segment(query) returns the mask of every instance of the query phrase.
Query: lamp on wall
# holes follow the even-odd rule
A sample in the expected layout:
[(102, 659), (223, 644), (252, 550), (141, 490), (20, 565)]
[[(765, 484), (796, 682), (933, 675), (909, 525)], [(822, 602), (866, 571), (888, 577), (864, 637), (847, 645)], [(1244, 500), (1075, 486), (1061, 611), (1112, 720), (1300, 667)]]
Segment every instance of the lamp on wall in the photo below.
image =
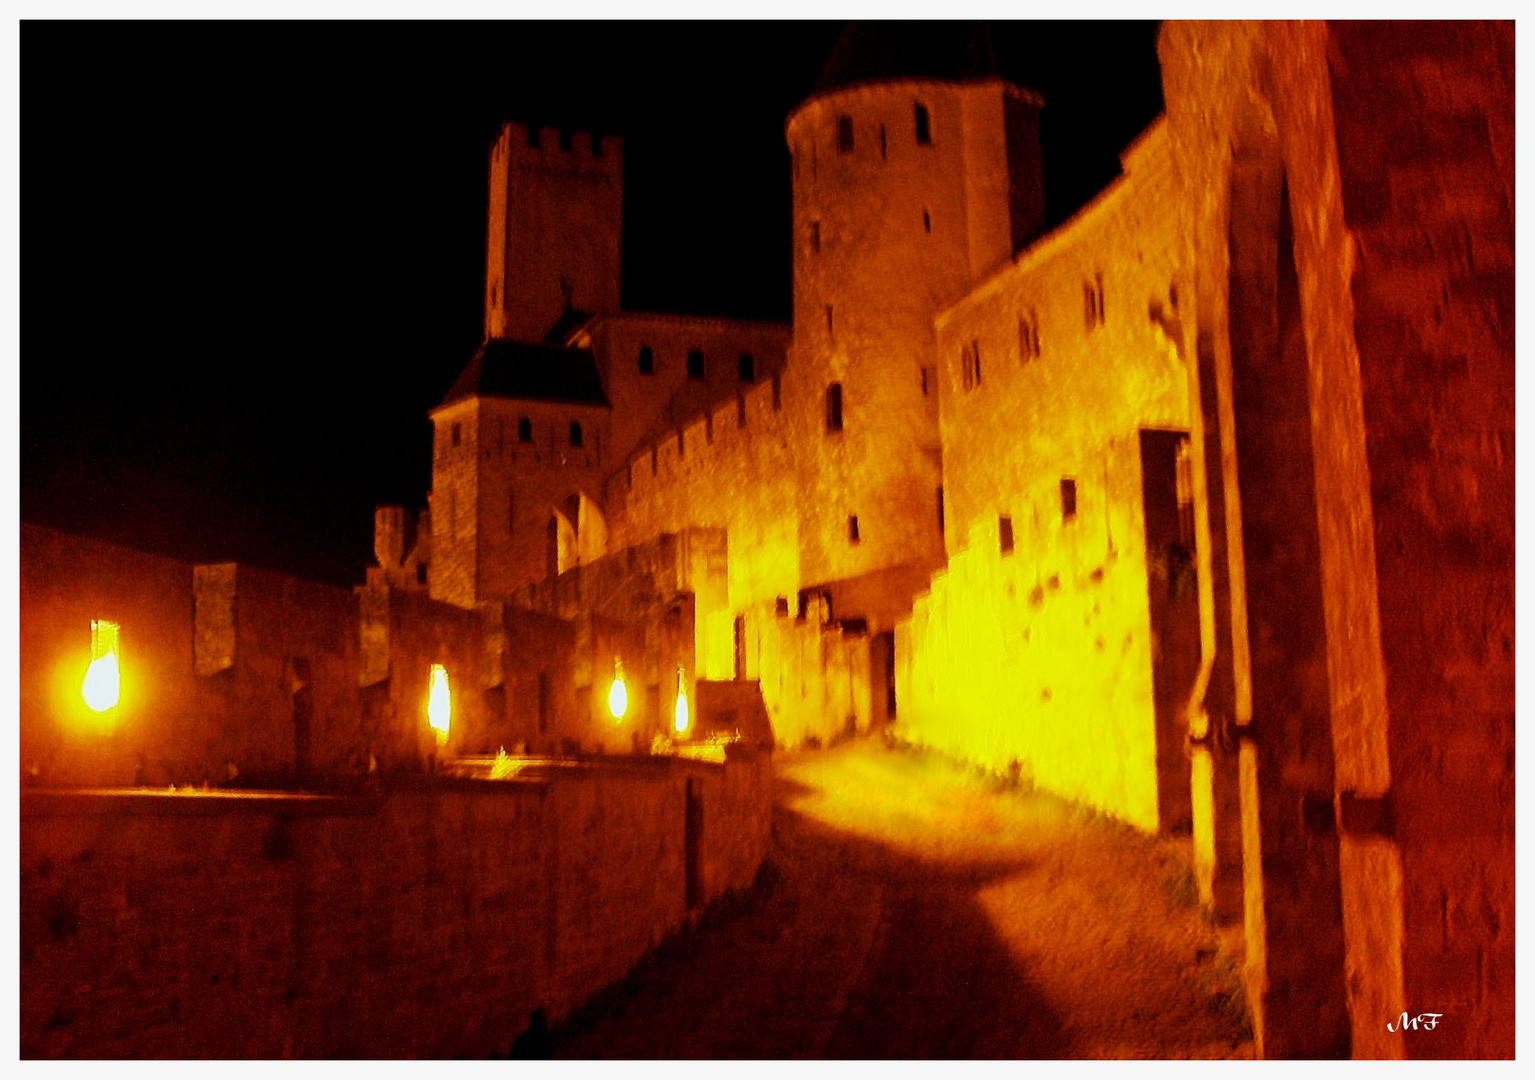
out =
[(91, 660), (82, 684), (82, 695), (88, 707), (96, 712), (105, 712), (116, 707), (120, 699), (119, 624), (105, 620), (91, 620)]
[(610, 711), (616, 722), (621, 722), (627, 710), (628, 698), (626, 686), (624, 680), (621, 659), (615, 657), (614, 666), (614, 676), (608, 697), (608, 703)]
[(444, 664), (433, 664), (431, 668), (427, 712), (429, 726), (435, 731), (437, 740), (439, 746), (445, 745), (448, 735), (451, 712), (451, 696), (448, 677)]
[(690, 713), (686, 693), (684, 668), (679, 665), (676, 703), (674, 713), (674, 726), (677, 734), (684, 734), (688, 729), (690, 721)]

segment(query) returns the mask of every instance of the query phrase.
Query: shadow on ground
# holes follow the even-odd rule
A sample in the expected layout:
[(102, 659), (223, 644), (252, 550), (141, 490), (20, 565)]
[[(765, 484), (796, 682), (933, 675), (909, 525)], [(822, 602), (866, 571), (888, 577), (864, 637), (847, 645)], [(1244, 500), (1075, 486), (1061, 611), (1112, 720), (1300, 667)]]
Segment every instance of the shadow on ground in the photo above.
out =
[(939, 866), (836, 830), (781, 805), (801, 785), (781, 778), (774, 824), (774, 855), (754, 890), (716, 905), (695, 928), (667, 942), (620, 983), (608, 988), (555, 1030), (554, 1055), (569, 1058), (1055, 1058), (1072, 1056), (1058, 1019), (997, 936), (974, 894), (988, 882), (1029, 869), (1020, 861)]

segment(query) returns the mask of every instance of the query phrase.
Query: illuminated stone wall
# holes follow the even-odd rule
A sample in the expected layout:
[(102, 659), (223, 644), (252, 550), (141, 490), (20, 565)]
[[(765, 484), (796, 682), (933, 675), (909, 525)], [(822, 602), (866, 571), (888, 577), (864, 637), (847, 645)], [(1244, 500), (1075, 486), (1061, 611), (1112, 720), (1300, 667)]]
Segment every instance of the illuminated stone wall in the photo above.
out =
[(536, 1007), (557, 1019), (623, 973), (686, 919), (685, 814), (687, 784), (694, 783), (702, 807), (701, 896), (703, 902), (751, 884), (767, 850), (772, 784), (768, 757), (741, 754), (720, 765), (675, 761), (563, 772), (539, 781), (426, 781), (359, 798), (29, 792), (21, 810), (21, 1052), (24, 1057), (434, 1057), (506, 1053)]
[[(431, 755), (489, 752), (524, 741), (550, 750), (587, 732), (572, 695), (574, 629), (562, 620), (515, 609), (470, 611), (376, 581), (352, 592), (241, 564), (194, 566), (26, 524), (21, 532), (21, 752), (24, 778), (43, 786), (222, 784), (232, 764), (241, 784), (329, 781), (366, 774), (371, 756), (379, 770), (420, 769)], [(120, 623), (122, 697), (110, 714), (91, 713), (81, 697), (81, 683), (90, 659), (92, 618)], [(448, 744), (440, 751), (424, 719), (429, 672), (439, 662), (447, 669), (454, 702)], [(540, 673), (546, 701), (544, 731), (537, 730)]]
[[(1178, 216), (1163, 129), (1158, 124), (1126, 156), (1126, 175), (1074, 218), (938, 317), (946, 528), (950, 558), (897, 640), (899, 732), (1000, 772), (1013, 769), (1060, 793), (1152, 831), (1158, 827), (1157, 750), (1152, 701), (1152, 656), (1139, 429), (1188, 430), (1187, 374), (1177, 340)], [(1062, 479), (1075, 482), (1075, 513), (1063, 507)], [(1010, 525), (1012, 551), (1003, 551), (1003, 517)], [(1088, 305), (1088, 294), (1100, 297), (1101, 320)]]
[[(1207, 635), (1217, 659), (1203, 709), (1237, 734), (1249, 997), (1261, 1054), (1272, 1056), (1496, 1056), (1512, 1054), (1512, 630), (1510, 596), (1512, 385), (1511, 113), (1512, 27), (1506, 24), (1166, 24), (1160, 46), (1171, 136), (1186, 187), (1199, 299), (1200, 500), (1206, 503), (1214, 584)], [(1400, 1031), (1401, 1012), (1444, 1011), (1437, 1029)], [(1231, 812), (1215, 759), (1216, 840)]]
[[(1037, 230), (1042, 202), (1035, 127), (1008, 124), (1008, 109), (1032, 115), (1039, 100), (998, 80), (971, 82), (894, 81), (843, 88), (813, 96), (790, 114), (786, 134), (793, 161), (794, 343), (785, 382), (792, 436), (802, 452), (800, 558), (804, 585), (822, 584), (908, 563), (930, 570), (942, 564), (943, 551), (933, 508), (942, 473), (933, 374), (933, 316), (1010, 257)], [(826, 393), (834, 382), (842, 387), (842, 429), (828, 430)], [(929, 141), (919, 141), (915, 110), (927, 110)], [(848, 542), (851, 516), (859, 518), (859, 540)]]
[[(571, 345), (592, 350), (602, 377), (603, 389), (613, 407), (607, 438), (615, 464), (632, 453), (641, 441), (692, 420), (781, 373), (791, 333), (787, 325), (665, 314), (627, 312), (596, 319), (572, 338)], [(696, 351), (703, 355), (703, 378), (693, 378), (688, 371), (689, 354)], [(742, 354), (751, 355), (751, 381), (742, 381)], [(640, 349), (650, 348), (651, 372), (640, 369)]]
[[(1514, 1056), (1514, 465), (1513, 24), (1406, 24), (1367, 28), (1345, 23), (1331, 27), (1330, 69), (1345, 222), (1358, 248), (1351, 287), (1373, 505), (1381, 648), (1386, 670), (1392, 814), (1402, 860), (1402, 969), (1406, 1008), (1446, 1013), (1440, 1028), (1406, 1032), (1405, 1053), (1414, 1058)], [(1341, 825), (1378, 849), (1382, 830), (1345, 812)]]

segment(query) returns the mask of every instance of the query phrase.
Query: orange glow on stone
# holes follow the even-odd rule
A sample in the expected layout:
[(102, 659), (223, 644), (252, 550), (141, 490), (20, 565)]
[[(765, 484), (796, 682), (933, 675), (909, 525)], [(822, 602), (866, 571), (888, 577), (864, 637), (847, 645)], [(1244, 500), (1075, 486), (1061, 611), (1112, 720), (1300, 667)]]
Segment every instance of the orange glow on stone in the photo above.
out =
[(82, 695), (88, 707), (96, 712), (105, 712), (117, 706), (120, 698), (120, 668), (118, 654), (118, 623), (103, 620), (92, 620), (92, 659), (82, 683)]
[(439, 744), (446, 742), (449, 729), (451, 710), (451, 697), (448, 677), (445, 667), (440, 664), (433, 664), (431, 670), (427, 712), (429, 726), (436, 732)]
[(683, 670), (679, 668), (678, 679), (678, 690), (674, 714), (674, 727), (677, 734), (684, 734), (688, 730), (690, 719), (690, 712), (685, 690)]
[(616, 722), (621, 722), (627, 710), (628, 698), (626, 686), (623, 676), (621, 661), (615, 660), (615, 673), (608, 697), (609, 709)]
[(104, 712), (118, 705), (120, 692), (120, 674), (118, 658), (115, 652), (110, 652), (105, 655), (94, 659), (89, 666), (82, 687), (82, 694), (87, 705), (96, 712)]

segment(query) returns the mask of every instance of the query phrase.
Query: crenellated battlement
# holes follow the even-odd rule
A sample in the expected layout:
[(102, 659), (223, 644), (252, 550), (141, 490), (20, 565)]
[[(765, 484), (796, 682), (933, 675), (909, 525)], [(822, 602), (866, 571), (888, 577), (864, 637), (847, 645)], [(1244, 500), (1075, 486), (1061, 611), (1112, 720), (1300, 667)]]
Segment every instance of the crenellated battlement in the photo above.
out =
[(558, 169), (573, 169), (617, 180), (622, 176), (623, 141), (619, 136), (568, 128), (535, 125), (509, 120), (502, 127), (492, 147), (492, 162), (504, 162), (509, 156), (515, 168), (541, 167)]

